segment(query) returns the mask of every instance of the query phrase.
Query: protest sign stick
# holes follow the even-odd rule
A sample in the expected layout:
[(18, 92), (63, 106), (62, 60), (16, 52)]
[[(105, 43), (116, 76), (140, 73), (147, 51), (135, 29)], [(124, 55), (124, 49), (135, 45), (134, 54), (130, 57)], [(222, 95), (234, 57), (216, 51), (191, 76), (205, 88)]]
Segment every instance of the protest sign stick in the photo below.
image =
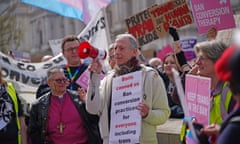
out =
[[(181, 79), (179, 75), (179, 73), (176, 69), (172, 68), (173, 76), (174, 74), (174, 79), (176, 86), (179, 98), (184, 112), (185, 117), (189, 117), (189, 114), (185, 98), (185, 95), (181, 81)], [(190, 129), (192, 136), (192, 137), (195, 141), (195, 142), (199, 143), (199, 141), (197, 137), (194, 129), (193, 124), (191, 119), (187, 120), (187, 123)]]
[(174, 76), (174, 80), (176, 85), (179, 98), (183, 109), (184, 113), (185, 116), (189, 116), (189, 115), (186, 102), (185, 97), (185, 95), (181, 81), (181, 79), (179, 75), (179, 73), (176, 69), (172, 68), (172, 71)]

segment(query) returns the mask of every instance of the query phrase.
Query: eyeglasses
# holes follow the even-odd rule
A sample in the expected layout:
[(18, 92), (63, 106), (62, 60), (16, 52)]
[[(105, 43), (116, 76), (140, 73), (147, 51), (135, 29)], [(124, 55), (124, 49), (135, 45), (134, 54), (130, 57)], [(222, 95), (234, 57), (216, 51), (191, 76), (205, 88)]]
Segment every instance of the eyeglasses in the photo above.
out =
[(200, 62), (207, 60), (208, 58), (203, 56), (199, 56), (196, 58), (196, 62), (202, 61)]
[(61, 82), (65, 83), (69, 81), (67, 78), (60, 78), (58, 79), (50, 79), (53, 81), (59, 83), (63, 83)]
[(68, 52), (72, 52), (77, 51), (78, 47), (70, 47), (72, 48), (63, 49)]

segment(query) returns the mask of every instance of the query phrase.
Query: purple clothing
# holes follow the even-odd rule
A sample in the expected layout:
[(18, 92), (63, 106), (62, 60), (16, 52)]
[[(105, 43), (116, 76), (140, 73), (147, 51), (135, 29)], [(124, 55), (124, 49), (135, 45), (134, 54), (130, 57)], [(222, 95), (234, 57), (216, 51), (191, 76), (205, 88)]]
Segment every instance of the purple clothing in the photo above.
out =
[(228, 118), (224, 121), (221, 127), (220, 134), (217, 140), (217, 143), (215, 144), (238, 144), (240, 141), (240, 120), (234, 122), (232, 118), (237, 116), (240, 117), (240, 107), (238, 107), (234, 112), (230, 114)]
[[(48, 121), (47, 126), (48, 126), (47, 130), (48, 138), (55, 144), (85, 144), (87, 141), (87, 137), (88, 137), (86, 129), (82, 118), (79, 114), (76, 108), (70, 98), (70, 97), (68, 93), (66, 93), (63, 98), (59, 98), (55, 96), (51, 96), (50, 102), (51, 101), (49, 109)], [(59, 125), (61, 121), (63, 125), (63, 128), (62, 133), (60, 132)]]

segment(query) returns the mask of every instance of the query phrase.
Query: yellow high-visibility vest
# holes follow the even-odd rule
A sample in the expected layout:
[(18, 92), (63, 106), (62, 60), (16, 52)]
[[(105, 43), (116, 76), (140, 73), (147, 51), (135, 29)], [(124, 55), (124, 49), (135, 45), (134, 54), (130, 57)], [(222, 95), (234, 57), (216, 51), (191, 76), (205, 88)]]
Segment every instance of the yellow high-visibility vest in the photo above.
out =
[(7, 91), (10, 96), (12, 100), (14, 105), (14, 109), (16, 114), (16, 120), (18, 131), (18, 144), (21, 144), (21, 128), (20, 121), (18, 113), (19, 111), (18, 106), (18, 102), (16, 92), (12, 83), (8, 82), (7, 85)]
[(229, 88), (227, 82), (225, 82), (222, 88), (222, 89), (221, 93), (218, 94), (213, 97), (212, 102), (212, 106), (210, 112), (210, 124), (214, 123), (221, 124), (226, 117), (227, 117), (228, 113), (228, 111), (229, 105), (231, 101), (232, 93)]

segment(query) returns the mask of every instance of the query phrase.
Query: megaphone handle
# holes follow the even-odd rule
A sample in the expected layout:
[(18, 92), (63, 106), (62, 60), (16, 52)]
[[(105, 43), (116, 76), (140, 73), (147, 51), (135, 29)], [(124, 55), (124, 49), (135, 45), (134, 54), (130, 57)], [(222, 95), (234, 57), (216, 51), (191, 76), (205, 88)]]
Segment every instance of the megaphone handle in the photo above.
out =
[(102, 72), (103, 74), (107, 74), (107, 72), (111, 69), (109, 65), (106, 63), (109, 63), (105, 60), (100, 60), (100, 62), (102, 66)]
[(93, 74), (92, 70), (91, 72), (90, 70), (90, 80), (92, 78)]
[[(92, 101), (95, 96), (95, 86), (93, 86), (92, 94), (90, 98)], [(90, 72), (90, 82), (92, 80), (93, 72)], [(94, 84), (93, 81), (92, 83)]]

